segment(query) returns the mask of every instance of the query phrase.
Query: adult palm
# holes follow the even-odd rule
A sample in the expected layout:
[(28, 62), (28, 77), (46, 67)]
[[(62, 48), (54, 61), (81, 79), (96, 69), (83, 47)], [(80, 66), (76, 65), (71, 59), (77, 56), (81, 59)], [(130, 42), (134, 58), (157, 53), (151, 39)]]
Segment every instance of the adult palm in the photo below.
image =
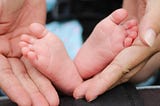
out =
[(35, 106), (40, 106), (57, 105), (59, 101), (58, 96), (54, 88), (49, 80), (33, 67), (30, 64), (25, 58), (21, 56), (21, 52), (19, 46), (18, 46), (21, 35), (25, 33), (29, 33), (27, 28), (31, 23), (36, 22), (43, 24), (45, 23), (46, 12), (45, 5), (45, 0), (1, 0), (0, 3), (0, 87), (9, 97), (12, 100), (21, 106), (31, 106), (31, 105)]
[(20, 56), (20, 49), (18, 46), (18, 42), (20, 38), (21, 34), (28, 33), (27, 28), (31, 23), (36, 22), (43, 24), (45, 23), (46, 12), (45, 5), (45, 0), (1, 0), (0, 3), (0, 37), (1, 43), (0, 48), (0, 52), (7, 56), (15, 57)]

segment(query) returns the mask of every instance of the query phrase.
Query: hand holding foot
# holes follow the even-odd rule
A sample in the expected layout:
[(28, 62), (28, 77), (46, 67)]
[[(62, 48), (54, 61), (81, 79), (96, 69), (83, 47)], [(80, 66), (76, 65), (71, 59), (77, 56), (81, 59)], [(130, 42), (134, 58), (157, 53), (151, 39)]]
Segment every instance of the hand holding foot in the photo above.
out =
[[(125, 82), (129, 80), (137, 73), (142, 69), (142, 70), (146, 69), (147, 66), (150, 61), (150, 59), (153, 63), (152, 55), (155, 60), (155, 57), (159, 56), (160, 46), (159, 48), (160, 42), (160, 35), (158, 35), (152, 47), (149, 47), (144, 44), (139, 37), (137, 37), (132, 45), (132, 46), (129, 47), (122, 50), (113, 60), (103, 71), (96, 75), (92, 78), (86, 81), (76, 88), (74, 92), (74, 97), (77, 98), (81, 98), (85, 97), (88, 101), (92, 101), (93, 100), (99, 95), (112, 88), (117, 85)], [(153, 56), (153, 54), (157, 55), (155, 56)], [(159, 59), (158, 57), (157, 59)]]
[[(155, 40), (159, 38), (156, 37), (159, 35), (160, 31), (160, 22), (159, 24), (160, 17), (160, 13), (156, 11), (159, 10), (160, 2), (159, 0), (133, 0), (124, 0), (123, 4), (123, 8), (127, 9), (129, 13), (129, 17), (134, 17), (138, 19), (139, 21), (139, 35), (140, 41), (137, 40), (137, 42), (142, 42), (142, 46), (144, 42), (144, 44), (151, 47), (151, 48), (155, 48), (153, 46)], [(157, 54), (152, 54), (153, 56), (153, 58), (150, 58), (149, 61), (147, 61), (146, 65), (143, 67), (141, 71), (137, 73), (135, 77), (132, 78), (134, 82), (139, 82), (144, 81), (151, 76), (157, 71), (158, 67), (160, 67), (159, 63), (157, 62), (159, 59), (159, 53), (155, 53)]]
[(159, 24), (160, 17), (160, 13), (156, 11), (159, 10), (160, 5), (160, 1), (158, 0), (153, 0), (155, 1), (151, 0), (122, 0), (124, 1), (123, 4), (123, 9), (124, 7), (127, 11), (128, 9), (129, 17), (133, 18), (133, 17), (139, 20), (139, 35), (141, 39), (146, 45), (151, 46), (154, 44), (154, 39), (155, 41), (156, 37), (160, 32), (160, 22)]

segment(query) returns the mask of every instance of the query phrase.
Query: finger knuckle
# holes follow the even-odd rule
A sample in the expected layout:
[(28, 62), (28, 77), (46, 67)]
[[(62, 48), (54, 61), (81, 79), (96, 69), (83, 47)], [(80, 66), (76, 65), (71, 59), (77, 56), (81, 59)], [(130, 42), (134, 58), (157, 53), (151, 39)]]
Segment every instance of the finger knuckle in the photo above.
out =
[(111, 67), (116, 67), (118, 72), (119, 70), (121, 74), (124, 75), (130, 72), (130, 70), (119, 63), (115, 62), (114, 61), (111, 65), (113, 66)]

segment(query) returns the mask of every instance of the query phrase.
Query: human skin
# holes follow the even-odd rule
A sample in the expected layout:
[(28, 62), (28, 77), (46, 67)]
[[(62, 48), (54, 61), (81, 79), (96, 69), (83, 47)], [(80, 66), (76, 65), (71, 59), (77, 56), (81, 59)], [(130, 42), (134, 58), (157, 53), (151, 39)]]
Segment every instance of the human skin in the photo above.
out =
[(8, 0), (1, 0), (0, 3), (0, 87), (12, 101), (16, 102), (19, 106), (46, 106), (50, 105), (53, 106), (58, 105), (59, 101), (57, 93), (49, 80), (33, 67), (29, 63), (21, 54), (20, 49), (18, 45), (20, 39), (20, 35), (23, 33), (28, 33), (26, 27), (28, 27), (31, 23), (36, 22), (43, 24), (45, 24), (46, 10), (45, 4), (45, 0), (16, 0), (12, 1)]
[[(90, 101), (94, 100), (97, 96), (114, 87), (120, 84), (129, 81), (133, 77), (132, 81), (137, 82), (141, 81), (147, 78), (153, 74), (157, 68), (159, 68), (160, 64), (158, 62), (160, 54), (159, 52), (160, 50), (160, 46), (159, 48), (160, 42), (160, 37), (159, 33), (160, 29), (159, 23), (160, 15), (157, 11), (160, 5), (160, 1), (158, 0), (145, 0), (147, 1), (142, 0), (138, 0), (133, 2), (133, 0), (124, 0), (125, 8), (129, 10), (130, 16), (139, 19), (139, 34), (137, 38), (131, 47), (127, 48), (126, 48), (120, 52), (110, 64), (100, 73), (96, 75), (92, 78), (86, 81), (74, 90), (74, 97), (78, 99), (78, 98), (82, 98), (84, 97), (89, 101)], [(139, 12), (138, 10), (137, 12), (137, 2), (142, 3), (142, 4), (138, 6), (144, 6), (144, 8), (142, 8), (138, 7)], [(144, 74), (146, 70), (144, 69), (147, 69), (147, 73), (142, 77), (140, 76)], [(156, 62), (154, 65), (152, 63)], [(137, 74), (138, 72), (142, 74)], [(126, 60), (123, 59), (126, 58)]]
[[(159, 10), (160, 2), (159, 0), (154, 0), (156, 1), (150, 0), (133, 0), (135, 1), (129, 0), (124, 0), (123, 4), (123, 8), (127, 9), (129, 12), (129, 18), (131, 18), (136, 17), (139, 22), (139, 36), (141, 41), (146, 45), (151, 46), (155, 39), (154, 37), (155, 37), (159, 34), (160, 30), (160, 22), (159, 24), (160, 17), (160, 13), (155, 11)], [(140, 70), (142, 71), (138, 71), (138, 73), (132, 77), (131, 81), (136, 83), (141, 82), (146, 80), (151, 76), (157, 72), (157, 71), (160, 67), (160, 65), (158, 61), (159, 59), (159, 52), (152, 54), (152, 58), (148, 59), (148, 61), (146, 60), (147, 61), (145, 66)], [(152, 30), (151, 29), (155, 32), (150, 32), (147, 30)], [(130, 5), (131, 4), (133, 5)]]
[[(85, 64), (89, 70), (84, 70), (91, 74), (90, 75), (89, 77), (96, 73), (98, 71), (102, 71), (100, 70), (96, 70), (95, 66), (98, 67), (103, 68), (103, 64), (106, 64), (102, 60), (108, 59), (107, 63), (121, 50), (131, 45), (136, 37), (137, 35), (137, 21), (135, 20), (130, 20), (125, 23), (122, 26), (121, 23), (127, 16), (127, 14), (126, 10), (122, 9), (117, 9), (110, 15), (100, 22), (99, 22), (90, 36), (86, 42), (86, 45), (82, 47), (84, 49), (80, 49), (81, 54), (80, 55), (79, 59), (81, 59), (79, 64), (74, 64), (74, 63), (69, 57), (66, 51), (63, 43), (55, 34), (50, 32), (42, 25), (38, 23), (34, 23), (29, 26), (29, 28), (30, 34), (26, 34), (22, 35), (20, 43), (21, 49), (22, 47), (22, 52), (25, 57), (29, 59), (33, 66), (34, 66), (41, 72), (49, 78), (50, 78), (54, 85), (59, 89), (65, 93), (68, 94), (72, 95), (75, 88), (82, 83), (82, 78), (84, 78), (84, 76), (80, 76), (82, 70), (78, 69), (83, 66), (79, 65), (83, 63)], [(105, 51), (104, 52), (104, 48), (109, 48)], [(90, 62), (86, 62), (86, 60), (91, 60)], [(93, 60), (94, 58), (96, 62), (92, 62)], [(95, 49), (91, 48), (95, 46)], [(84, 75), (88, 77), (89, 76), (84, 74)], [(115, 45), (111, 47), (110, 45)], [(104, 30), (99, 30), (99, 29), (103, 29)], [(88, 64), (86, 65), (86, 63), (90, 63)], [(94, 64), (89, 64), (92, 63)]]
[(108, 65), (113, 59), (121, 50), (130, 46), (131, 46), (134, 40), (137, 36), (138, 28), (137, 24), (137, 20), (133, 19), (131, 19), (122, 24), (122, 23), (128, 16), (128, 12), (124, 9), (117, 9), (107, 17), (102, 20), (97, 24), (87, 40), (84, 43), (77, 54), (74, 60), (74, 64), (75, 63), (80, 74), (83, 79), (87, 79), (93, 76), (98, 73)]

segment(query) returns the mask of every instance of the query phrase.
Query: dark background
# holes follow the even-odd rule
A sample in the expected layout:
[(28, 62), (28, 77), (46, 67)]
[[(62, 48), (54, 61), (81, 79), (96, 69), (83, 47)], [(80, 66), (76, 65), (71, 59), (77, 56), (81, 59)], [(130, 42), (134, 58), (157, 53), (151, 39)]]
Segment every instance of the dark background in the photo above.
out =
[(88, 37), (95, 26), (98, 22), (107, 16), (116, 9), (121, 8), (122, 6), (122, 0), (58, 0), (57, 4), (53, 10), (52, 12), (48, 12), (47, 19), (47, 23), (50, 23), (48, 22), (56, 20), (60, 21), (64, 21), (72, 19), (78, 19), (80, 22), (82, 26), (84, 31), (83, 32), (83, 40), (85, 41)]

